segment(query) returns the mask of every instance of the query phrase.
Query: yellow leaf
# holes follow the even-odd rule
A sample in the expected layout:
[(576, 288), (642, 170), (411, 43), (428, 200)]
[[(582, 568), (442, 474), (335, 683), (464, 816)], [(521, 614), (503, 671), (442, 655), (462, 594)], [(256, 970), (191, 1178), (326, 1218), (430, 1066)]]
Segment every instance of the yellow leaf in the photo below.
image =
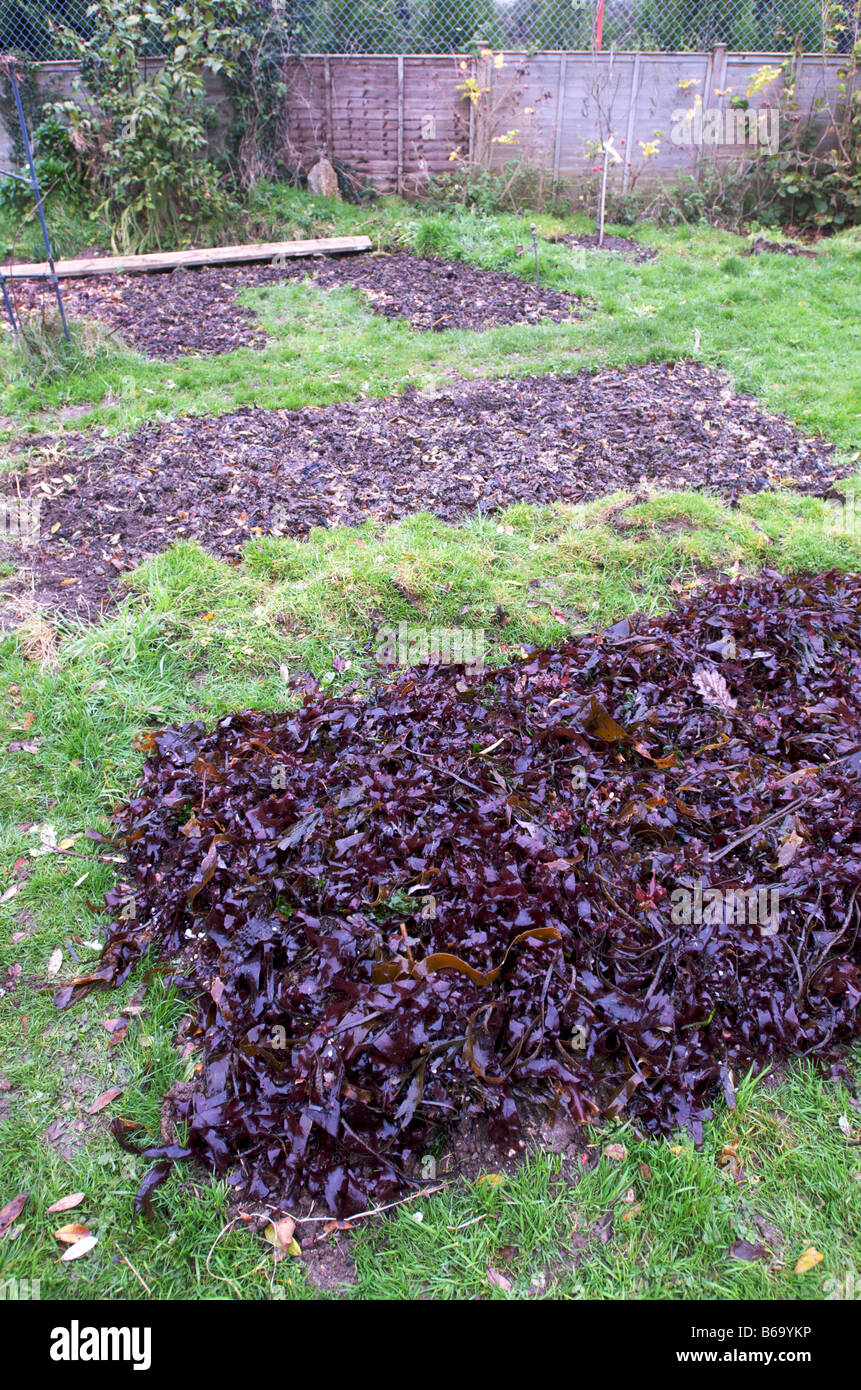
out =
[(799, 1275), (807, 1272), (823, 1261), (824, 1257), (822, 1253), (814, 1247), (810, 1246), (805, 1249), (795, 1265), (794, 1272)]
[(476, 1187), (480, 1188), (484, 1187), (495, 1188), (503, 1184), (505, 1180), (504, 1175), (492, 1173), (481, 1175), (476, 1182)]
[(294, 1237), (295, 1223), (289, 1216), (274, 1222), (269, 1222), (264, 1231), (264, 1237), (270, 1244), (278, 1246), (283, 1251), (293, 1254), (292, 1246), (296, 1245)]

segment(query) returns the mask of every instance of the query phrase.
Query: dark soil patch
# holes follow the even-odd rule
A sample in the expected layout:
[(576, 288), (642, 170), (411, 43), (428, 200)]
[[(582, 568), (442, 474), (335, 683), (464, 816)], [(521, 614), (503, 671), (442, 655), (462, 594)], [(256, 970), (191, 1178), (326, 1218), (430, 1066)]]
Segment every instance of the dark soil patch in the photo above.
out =
[[(63, 441), (68, 454), (26, 464), (16, 476), (22, 492), (41, 495), (41, 539), (26, 552), (39, 602), (85, 613), (99, 610), (118, 575), (182, 538), (194, 538), (219, 556), (237, 559), (249, 538), (274, 531), (302, 537), (313, 526), (355, 525), (370, 519), (383, 524), (424, 509), (451, 523), (519, 501), (531, 503), (579, 502), (647, 483), (666, 488), (711, 488), (728, 498), (778, 485), (821, 495), (835, 478), (830, 443), (801, 437), (785, 417), (766, 414), (750, 396), (733, 396), (720, 375), (691, 362), (552, 377), (465, 382), (431, 399), (412, 392), (394, 398), (295, 411), (266, 411), (250, 408), (229, 415), (186, 418), (141, 428), (129, 439)], [(0, 559), (22, 559), (9, 542), (0, 547)]]
[(480, 268), (465, 262), (450, 262), (413, 256), (406, 252), (353, 258), (348, 262), (330, 262), (314, 274), (317, 282), (324, 286), (352, 284), (369, 299), (375, 311), (391, 319), (407, 318), (413, 330), (438, 331), (449, 329), (485, 330), (492, 327), (543, 320), (561, 321), (575, 317), (580, 303), (579, 298), (548, 287), (538, 287), (517, 275)]
[(817, 259), (817, 252), (797, 243), (789, 242), (782, 243), (769, 241), (758, 237), (743, 254), (748, 255), (756, 255), (766, 253), (805, 257), (811, 259)]
[(196, 943), (182, 970), (202, 1027), (204, 1093), (173, 1101), (188, 1127), (188, 1146), (141, 1147), (156, 1164), (140, 1192), (144, 1204), (175, 1162), (194, 1156), (232, 1179), (248, 1202), (304, 1190), (338, 1215), (366, 1209), (410, 1189), (439, 1130), (466, 1117), (486, 1116), (491, 1140), (512, 1149), (534, 1107), (577, 1123), (622, 1116), (649, 1134), (687, 1127), (697, 1140), (720, 1095), (730, 1104), (746, 1071), (799, 1054), (834, 1063), (861, 1032), (861, 628), (861, 575), (765, 576), (703, 593), (661, 619), (636, 618), (476, 677), (446, 666), (406, 672), (366, 700), (310, 694), (285, 713), (248, 711), (152, 733), (141, 785), (117, 817), (117, 845), (127, 852), (137, 916), (124, 921), (122, 890), (105, 895), (114, 921), (98, 968), (60, 988), (55, 1003), (65, 1008), (94, 984), (119, 985), (150, 948), (170, 959)]
[(320, 1235), (320, 1224), (307, 1222), (296, 1225), (296, 1237), (302, 1249), (301, 1267), (307, 1280), (317, 1289), (335, 1295), (346, 1286), (354, 1285), (359, 1281), (351, 1241), (346, 1233), (336, 1232)]
[(605, 234), (602, 246), (599, 246), (598, 233), (578, 235), (571, 233), (546, 239), (552, 243), (595, 250), (614, 252), (635, 263), (644, 263), (657, 257), (659, 253), (656, 249), (644, 245), (631, 238)]
[[(580, 302), (577, 298), (549, 288), (539, 289), (516, 275), (482, 269), (464, 262), (449, 262), (397, 253), (331, 257), (293, 258), (280, 267), (270, 263), (182, 269), (173, 272), (97, 277), (62, 282), (64, 299), (69, 317), (99, 320), (121, 335), (126, 342), (150, 357), (172, 360), (189, 355), (228, 353), (240, 347), (263, 349), (269, 338), (258, 325), (254, 311), (234, 302), (241, 289), (310, 277), (323, 289), (354, 285), (366, 298), (375, 312), (392, 319), (407, 318), (415, 331), (481, 330), (500, 325), (572, 318)], [(51, 307), (42, 281), (16, 282), (15, 293), (19, 309), (34, 312), (40, 304)]]

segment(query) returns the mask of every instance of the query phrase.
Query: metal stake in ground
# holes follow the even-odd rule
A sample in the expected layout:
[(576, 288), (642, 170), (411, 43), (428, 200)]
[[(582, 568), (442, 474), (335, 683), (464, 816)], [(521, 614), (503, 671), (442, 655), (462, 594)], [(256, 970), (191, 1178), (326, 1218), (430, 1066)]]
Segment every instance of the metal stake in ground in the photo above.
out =
[(2, 290), (3, 301), (12, 327), (13, 332), (18, 333), (19, 330), (12, 303), (7, 290), (6, 281), (5, 277), (0, 274), (0, 290)]
[[(29, 168), (29, 185), (36, 199), (35, 207), (40, 222), (49, 270), (47, 277), (54, 291), (57, 301), (61, 322), (66, 340), (70, 342), (70, 334), (66, 318), (49, 236), (42, 205), (42, 195), (37, 175), (13, 59), (11, 55), (1, 60), (10, 80), (23, 143)], [(19, 175), (5, 171), (26, 184), (28, 180)], [(4, 284), (4, 298), (11, 315), (11, 310)]]
[(540, 288), (539, 262), (538, 257), (537, 230), (536, 225), (533, 221), (530, 225), (530, 230), (534, 254), (536, 279), (536, 286)]

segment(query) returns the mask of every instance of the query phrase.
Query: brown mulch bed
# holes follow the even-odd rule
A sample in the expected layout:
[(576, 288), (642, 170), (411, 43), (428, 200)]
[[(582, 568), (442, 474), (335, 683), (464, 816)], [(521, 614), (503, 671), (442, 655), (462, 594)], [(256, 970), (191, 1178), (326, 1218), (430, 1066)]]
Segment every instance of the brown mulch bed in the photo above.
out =
[(561, 321), (575, 317), (580, 303), (577, 297), (546, 287), (538, 287), (514, 274), (488, 270), (463, 262), (448, 262), (401, 252), (328, 263), (314, 274), (321, 286), (352, 284), (368, 298), (376, 312), (393, 319), (406, 317), (415, 331), (440, 331), (448, 329), (482, 330), (505, 325), (543, 320)]
[(793, 242), (780, 243), (771, 241), (758, 237), (744, 253), (746, 255), (756, 255), (764, 253), (781, 254), (798, 257), (804, 257), (816, 260), (817, 252)]
[[(718, 372), (684, 361), (559, 377), (466, 381), (431, 399), (418, 394), (293, 411), (246, 409), (219, 416), (189, 417), (141, 427), (129, 439), (86, 436), (58, 452), (50, 445), (16, 476), (22, 495), (41, 495), (41, 539), (28, 553), (38, 601), (84, 612), (99, 609), (117, 576), (181, 538), (194, 538), (217, 555), (236, 560), (249, 538), (273, 531), (304, 537), (311, 527), (354, 525), (370, 520), (384, 524), (427, 509), (448, 523), (515, 503), (580, 502), (647, 483), (666, 488), (711, 488), (728, 498), (778, 485), (824, 495), (836, 476), (828, 442), (801, 437), (785, 417), (767, 414), (751, 396), (734, 396)], [(21, 562), (8, 542), (0, 556)]]
[[(282, 267), (268, 263), (197, 268), (145, 274), (107, 276), (63, 281), (64, 301), (70, 318), (98, 319), (146, 356), (171, 360), (190, 355), (227, 353), (241, 347), (263, 349), (268, 340), (252, 309), (236, 303), (236, 296), (245, 288), (311, 277), (323, 289), (355, 285), (375, 312), (388, 318), (406, 318), (415, 331), (454, 329), (484, 330), (495, 326), (571, 318), (580, 304), (578, 298), (553, 289), (536, 287), (515, 275), (483, 269), (463, 262), (447, 262), (404, 253), (290, 259)], [(16, 282), (15, 296), (20, 312), (35, 312), (41, 304), (54, 307), (43, 281)]]
[[(68, 319), (98, 321), (146, 356), (171, 360), (187, 356), (224, 354), (242, 347), (263, 349), (269, 337), (258, 325), (254, 311), (235, 302), (236, 295), (246, 286), (285, 278), (268, 264), (261, 267), (211, 267), (144, 274), (108, 275), (62, 281), (61, 289)], [(15, 295), (18, 312), (37, 312), (43, 306), (53, 313), (54, 298), (40, 281), (16, 282)], [(247, 272), (257, 271), (259, 279)]]
[(659, 253), (656, 249), (644, 245), (631, 238), (605, 234), (602, 247), (599, 247), (598, 233), (579, 235), (571, 234), (546, 238), (553, 243), (562, 243), (570, 247), (580, 247), (593, 250), (599, 249), (619, 254), (635, 263), (644, 263), (657, 257)]

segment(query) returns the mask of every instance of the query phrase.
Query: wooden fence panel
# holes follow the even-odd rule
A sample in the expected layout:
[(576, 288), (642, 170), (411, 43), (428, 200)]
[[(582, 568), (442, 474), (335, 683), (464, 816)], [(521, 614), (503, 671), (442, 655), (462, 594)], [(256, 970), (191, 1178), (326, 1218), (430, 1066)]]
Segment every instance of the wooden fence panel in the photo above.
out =
[[(681, 170), (695, 171), (703, 156), (733, 159), (743, 152), (731, 98), (746, 96), (750, 82), (766, 66), (780, 69), (786, 55), (732, 52), (719, 45), (712, 53), (507, 52), (498, 61), (474, 61), (455, 55), (311, 55), (288, 64), (283, 132), (285, 163), (306, 172), (323, 153), (339, 158), (384, 191), (416, 192), (430, 175), (450, 169), (453, 151), (497, 169), (518, 156), (567, 182), (587, 175), (599, 163), (588, 147), (610, 130), (623, 163), (613, 166), (614, 179), (629, 183), (634, 177), (671, 177)], [(796, 100), (800, 111), (826, 109), (836, 101), (841, 59), (804, 53), (797, 73)], [(698, 101), (702, 111), (720, 113), (722, 143), (713, 149), (703, 140), (680, 141), (678, 114)], [(38, 81), (58, 95), (72, 94), (76, 63), (50, 63), (42, 65)], [(207, 80), (207, 98), (219, 111), (216, 141), (229, 121), (229, 106), (218, 80)], [(750, 106), (761, 110), (776, 102), (784, 80), (782, 73), (750, 98)], [(474, 71), (482, 91), (473, 109), (466, 96), (464, 82)], [(11, 141), (0, 123), (0, 164), (9, 158)], [(646, 159), (641, 145), (657, 142), (657, 153)]]

